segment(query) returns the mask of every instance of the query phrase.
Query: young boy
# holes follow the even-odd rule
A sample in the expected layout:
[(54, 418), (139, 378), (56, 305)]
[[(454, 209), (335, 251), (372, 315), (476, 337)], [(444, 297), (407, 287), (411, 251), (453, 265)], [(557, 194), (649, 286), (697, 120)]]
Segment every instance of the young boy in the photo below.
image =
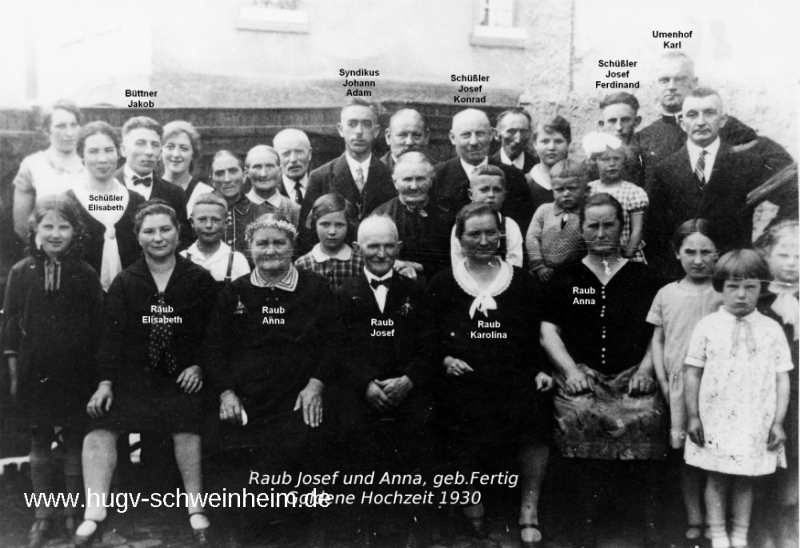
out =
[[(474, 203), (488, 203), (495, 211), (499, 212), (507, 195), (505, 175), (500, 168), (490, 165), (485, 165), (475, 168), (470, 177), (469, 198)], [(501, 215), (501, 220), (504, 225), (504, 230), (501, 248), (502, 257), (511, 266), (523, 267), (523, 238), (518, 224), (511, 217)], [(455, 226), (451, 233), (451, 261), (453, 268), (465, 257), (460, 244), (455, 235)]]
[(555, 164), (551, 169), (550, 173), (554, 198), (554, 203), (543, 204), (536, 212), (526, 235), (526, 250), (529, 256), (531, 273), (543, 282), (549, 280), (554, 270), (558, 267), (580, 261), (584, 254), (581, 244), (582, 239), (579, 221), (579, 212), (587, 193), (588, 170), (585, 164), (565, 159)]
[[(644, 161), (635, 131), (641, 122), (641, 118), (638, 114), (639, 102), (631, 93), (619, 92), (607, 96), (599, 103), (601, 114), (598, 124), (601, 131), (617, 137), (625, 145), (629, 147), (630, 153), (625, 162), (623, 178), (641, 187), (644, 187)], [(590, 171), (590, 181), (599, 178), (599, 173)]]
[(629, 156), (629, 149), (617, 138), (609, 134), (601, 133), (589, 133), (583, 140), (584, 148), (590, 162), (595, 162), (599, 172), (600, 179), (589, 183), (590, 195), (601, 193), (608, 193), (618, 200), (623, 207), (624, 220), (620, 242), (623, 256), (631, 261), (647, 263), (641, 248), (645, 212), (650, 202), (645, 190), (623, 179), (623, 170), (626, 160)]
[(216, 194), (208, 193), (199, 196), (194, 204), (190, 221), (198, 240), (188, 248), (180, 253), (182, 257), (190, 259), (194, 263), (208, 270), (216, 281), (221, 282), (228, 280), (233, 280), (250, 273), (250, 267), (245, 256), (241, 253), (233, 250), (221, 240), (225, 232), (228, 206), (224, 198)]

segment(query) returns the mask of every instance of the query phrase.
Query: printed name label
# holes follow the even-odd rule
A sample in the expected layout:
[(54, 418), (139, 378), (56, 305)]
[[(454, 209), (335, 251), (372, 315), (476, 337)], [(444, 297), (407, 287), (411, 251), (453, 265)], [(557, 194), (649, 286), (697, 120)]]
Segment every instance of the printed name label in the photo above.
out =
[[(275, 318), (270, 314), (285, 314), (285, 310), (282, 306), (276, 307), (270, 307), (264, 306), (261, 313), (265, 315), (262, 322), (262, 325), (285, 325), (285, 318)], [(270, 316), (267, 316), (268, 313)]]
[(182, 318), (179, 316), (169, 317), (162, 314), (172, 314), (174, 311), (173, 307), (169, 306), (164, 306), (152, 305), (150, 308), (150, 314), (159, 314), (159, 316), (142, 316), (142, 324), (182, 324)]
[[(156, 98), (158, 91), (139, 90), (125, 90), (125, 97), (149, 97)], [(155, 105), (153, 101), (130, 101), (130, 104), (127, 104), (128, 108), (153, 108)]]
[[(629, 70), (608, 70), (603, 78), (607, 79), (622, 78), (627, 79), (632, 77), (630, 69), (637, 66), (638, 61), (622, 60), (601, 60), (598, 60), (598, 66), (602, 68), (626, 68)], [(638, 81), (632, 82), (625, 82), (617, 80), (607, 81), (596, 80), (595, 85), (597, 90), (599, 88), (603, 89), (608, 88), (614, 89), (621, 88), (631, 88), (635, 89), (639, 88), (640, 83)]]
[(501, 322), (497, 321), (486, 321), (478, 320), (477, 324), (479, 329), (485, 329), (490, 331), (470, 331), (470, 338), (485, 338), (492, 339), (499, 338), (506, 339), (508, 335), (504, 332), (496, 330), (501, 327)]
[(377, 77), (380, 75), (379, 70), (373, 70), (363, 69), (353, 70), (339, 69), (339, 75), (345, 77), (343, 87), (348, 88), (344, 96), (359, 97), (371, 97), (373, 93), (369, 90), (359, 89), (360, 88), (375, 88), (377, 83), (373, 80), (361, 80), (356, 77), (368, 76)]
[[(483, 84), (475, 86), (473, 85), (462, 85), (457, 88), (458, 95), (454, 95), (454, 103), (486, 103), (486, 95), (474, 96), (465, 96), (459, 94), (470, 93), (483, 93)], [(462, 75), (451, 74), (451, 82), (489, 82), (489, 76), (477, 74)]]
[[(663, 32), (654, 30), (652, 34), (654, 38), (660, 39), (667, 38), (679, 38), (683, 39), (692, 37), (693, 31), (683, 32), (684, 31), (670, 32)], [(663, 40), (663, 49), (681, 49), (682, 41)]]

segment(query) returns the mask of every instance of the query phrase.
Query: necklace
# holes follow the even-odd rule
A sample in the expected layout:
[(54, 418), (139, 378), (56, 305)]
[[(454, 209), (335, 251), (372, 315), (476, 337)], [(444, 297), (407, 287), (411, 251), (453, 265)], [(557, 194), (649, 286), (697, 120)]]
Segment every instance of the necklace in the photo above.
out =
[[(604, 269), (603, 271), (604, 275), (609, 276), (612, 274), (609, 262), (605, 255), (603, 255), (602, 261), (598, 262), (603, 265)], [(619, 257), (614, 257), (615, 262), (619, 262)], [(597, 264), (597, 261), (591, 261)]]

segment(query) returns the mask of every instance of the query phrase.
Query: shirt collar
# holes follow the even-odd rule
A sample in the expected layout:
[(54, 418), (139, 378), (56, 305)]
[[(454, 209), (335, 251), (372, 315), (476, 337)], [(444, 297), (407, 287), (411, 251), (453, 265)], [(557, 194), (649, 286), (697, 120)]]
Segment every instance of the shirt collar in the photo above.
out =
[(285, 175), (282, 175), (283, 184), (287, 192), (291, 191), (293, 192), (297, 183), (299, 184), (304, 191), (308, 184), (308, 175), (307, 173), (298, 181), (296, 181), (290, 178)]
[(551, 181), (549, 177), (543, 170), (542, 164), (537, 164), (530, 170), (531, 179), (538, 185), (547, 190), (552, 190), (552, 186)]
[(378, 277), (370, 272), (365, 266), (364, 268), (364, 272), (366, 276), (368, 282), (372, 280), (380, 281), (392, 278), (393, 273), (393, 269), (390, 269), (388, 273), (382, 277)]
[(223, 258), (227, 258), (228, 254), (230, 253), (231, 249), (224, 241), (220, 241), (220, 245), (217, 251), (208, 259), (206, 259), (203, 253), (199, 250), (197, 242), (194, 242), (186, 251), (188, 257), (190, 258), (195, 257), (204, 263), (211, 263)]
[(346, 152), (345, 157), (349, 166), (351, 171), (355, 171), (360, 166), (366, 177), (366, 172), (368, 171), (372, 156), (370, 153), (369, 157), (363, 162), (359, 162), (350, 156), (350, 154)]
[(488, 157), (485, 157), (482, 162), (477, 165), (473, 165), (466, 162), (462, 159), (460, 159), (461, 164), (468, 177), (470, 177), (475, 168), (485, 165), (488, 165)]
[(505, 152), (504, 148), (501, 148), (500, 153), (501, 159), (501, 163), (507, 165), (511, 165), (520, 169), (521, 170), (523, 169), (525, 157), (525, 152), (520, 153), (516, 158), (512, 160)]
[(153, 177), (153, 171), (146, 175), (142, 176), (138, 174), (126, 163), (123, 167), (123, 175), (125, 183), (132, 183), (134, 177)]
[(349, 245), (345, 244), (342, 247), (335, 256), (330, 256), (322, 251), (321, 244), (318, 243), (312, 248), (311, 253), (312, 258), (318, 263), (324, 263), (331, 259), (335, 259), (339, 261), (349, 261), (352, 256), (352, 250)]
[(280, 192), (275, 192), (269, 199), (265, 199), (256, 193), (255, 188), (252, 188), (246, 195), (248, 199), (258, 206), (265, 202), (270, 204), (276, 208), (279, 208), (281, 205), (281, 196)]
[(694, 143), (691, 139), (687, 139), (687, 147), (693, 166), (701, 150), (705, 150), (707, 154), (706, 155), (709, 159), (715, 157), (720, 147), (721, 142), (718, 135), (714, 142), (705, 147), (700, 147)]
[(273, 285), (267, 283), (259, 274), (258, 268), (254, 268), (251, 273), (250, 280), (251, 284), (256, 287), (270, 287), (289, 292), (294, 292), (298, 282), (299, 276), (298, 272), (294, 266), (290, 264), (289, 270), (284, 278)]

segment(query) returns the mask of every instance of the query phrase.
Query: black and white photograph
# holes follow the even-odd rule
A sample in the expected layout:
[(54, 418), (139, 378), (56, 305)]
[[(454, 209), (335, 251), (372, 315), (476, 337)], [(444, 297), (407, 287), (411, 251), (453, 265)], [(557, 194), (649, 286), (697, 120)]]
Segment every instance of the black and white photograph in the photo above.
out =
[(798, 382), (800, 319), (798, 205), (800, 3), (791, 0), (140, 0), (1, 0), (0, 16), (0, 547), (20, 548), (798, 548)]

